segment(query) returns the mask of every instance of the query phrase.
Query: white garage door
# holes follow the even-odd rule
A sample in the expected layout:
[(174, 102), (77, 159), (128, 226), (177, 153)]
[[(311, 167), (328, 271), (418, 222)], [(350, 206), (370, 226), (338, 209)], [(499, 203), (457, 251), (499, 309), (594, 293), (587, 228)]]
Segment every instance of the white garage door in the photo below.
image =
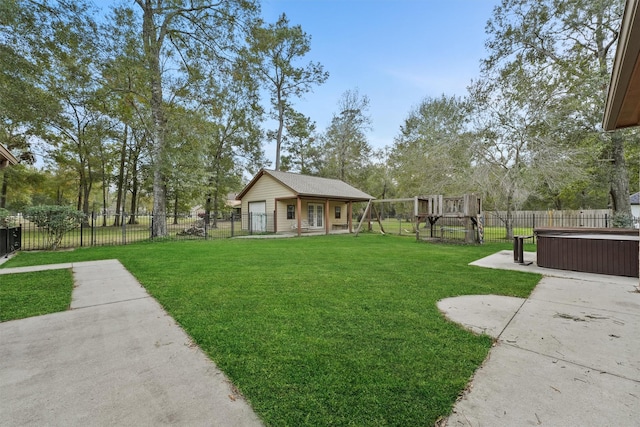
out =
[(266, 202), (249, 202), (248, 206), (249, 208), (249, 224), (251, 232), (267, 232), (267, 226)]

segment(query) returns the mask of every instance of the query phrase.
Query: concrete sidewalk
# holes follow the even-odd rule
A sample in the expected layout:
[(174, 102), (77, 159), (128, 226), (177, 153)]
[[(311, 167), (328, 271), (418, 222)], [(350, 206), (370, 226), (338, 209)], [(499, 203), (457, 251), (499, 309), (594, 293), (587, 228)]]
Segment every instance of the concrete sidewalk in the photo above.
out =
[(43, 425), (57, 426), (122, 425), (150, 426), (157, 425), (257, 426), (262, 424), (248, 404), (236, 391), (223, 374), (125, 268), (117, 260), (111, 260), (0, 270), (0, 275), (54, 268), (72, 268), (75, 282), (70, 311), (0, 323), (0, 424), (14, 426)]
[[(527, 266), (514, 264), (511, 251), (504, 251), (471, 264), (491, 268), (503, 268), (541, 273), (545, 276), (527, 299), (496, 296), (468, 296), (441, 300), (438, 306), (448, 318), (474, 331), (489, 334), (498, 340), (485, 363), (476, 373), (468, 390), (456, 404), (453, 413), (446, 422), (446, 426), (515, 426), (528, 425), (563, 426), (640, 426), (640, 293), (635, 291), (639, 279), (579, 273), (539, 268), (534, 264)], [(527, 253), (527, 259), (535, 261), (535, 254)]]

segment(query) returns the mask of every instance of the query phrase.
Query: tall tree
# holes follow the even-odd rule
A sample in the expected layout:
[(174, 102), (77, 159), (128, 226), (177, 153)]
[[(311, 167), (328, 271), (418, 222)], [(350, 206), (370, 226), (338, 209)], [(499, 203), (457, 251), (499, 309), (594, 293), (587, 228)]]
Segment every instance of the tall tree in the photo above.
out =
[[(557, 115), (551, 107), (556, 98), (555, 85), (518, 74), (516, 78), (513, 74), (503, 76), (496, 82), (477, 83), (472, 92), (475, 133), (470, 157), (474, 163), (473, 183), (483, 192), (486, 207), (507, 212), (501, 218), (505, 226), (506, 238), (513, 238), (513, 211), (521, 207), (528, 197), (538, 189), (542, 183), (551, 188), (566, 185), (568, 177), (574, 179), (581, 176), (581, 168), (575, 163), (573, 154), (577, 151), (569, 146), (559, 132), (564, 117)], [(526, 74), (526, 69), (519, 72)]]
[[(52, 20), (50, 15), (42, 13), (44, 6), (37, 3), (33, 4), (25, 1), (0, 1), (0, 78), (0, 143), (7, 147), (22, 163), (33, 164), (35, 160), (33, 141), (48, 138), (47, 122), (56, 116), (60, 111), (59, 101), (43, 85), (44, 76), (50, 67), (48, 42), (50, 38)], [(0, 172), (1, 189), (0, 194), (0, 207), (5, 207), (11, 180), (16, 186), (21, 184), (16, 180), (29, 175), (6, 169)]]
[(400, 134), (396, 137), (389, 156), (400, 193), (408, 195), (431, 194), (452, 194), (472, 190), (468, 177), (471, 163), (469, 121), (469, 111), (468, 104), (460, 98), (443, 96), (436, 98), (425, 98), (415, 109), (411, 111), (401, 127)]
[[(115, 138), (118, 142), (118, 157), (116, 161), (114, 182), (116, 192), (114, 226), (119, 226), (124, 219), (121, 214), (127, 209), (125, 205), (128, 189), (137, 195), (137, 189), (133, 188), (138, 182), (137, 172), (141, 170), (140, 160), (149, 157), (140, 155), (148, 146), (146, 134), (151, 127), (151, 116), (148, 101), (150, 97), (149, 80), (145, 63), (145, 57), (141, 39), (141, 19), (131, 7), (115, 7), (102, 25), (102, 31), (110, 35), (102, 40), (102, 50), (108, 53), (100, 65), (102, 84), (99, 95), (102, 100), (103, 112), (108, 115), (115, 124)], [(135, 215), (135, 196), (133, 206)]]
[(320, 169), (321, 152), (317, 135), (315, 122), (311, 122), (311, 119), (296, 111), (292, 111), (285, 120), (286, 136), (283, 141), (284, 147), (286, 154), (282, 156), (282, 161), (281, 165), (282, 169), (307, 175), (317, 175)]
[(339, 179), (357, 186), (365, 180), (364, 172), (370, 161), (371, 147), (367, 139), (366, 133), (371, 129), (371, 119), (368, 113), (369, 105), (369, 98), (365, 95), (360, 95), (359, 90), (348, 90), (344, 92), (338, 103), (339, 113), (335, 114), (323, 137), (323, 151), (325, 156), (322, 175)]
[(313, 85), (318, 85), (324, 83), (329, 75), (319, 63), (310, 62), (303, 66), (296, 66), (296, 62), (302, 59), (310, 50), (310, 36), (305, 33), (299, 25), (290, 26), (286, 15), (282, 14), (276, 23), (267, 25), (262, 24), (255, 27), (251, 35), (251, 52), (254, 58), (255, 69), (265, 83), (271, 97), (272, 115), (278, 124), (276, 132), (271, 134), (276, 143), (276, 150), (275, 169), (279, 171), (281, 164), (281, 152), (286, 115), (291, 111), (291, 99), (300, 97), (311, 90)]
[(174, 123), (167, 135), (169, 158), (172, 166), (166, 177), (168, 195), (173, 201), (174, 224), (177, 224), (177, 216), (179, 212), (183, 212), (195, 204), (201, 194), (203, 182), (205, 178), (204, 167), (204, 154), (206, 137), (205, 122), (201, 112), (186, 109), (180, 106), (173, 106), (167, 112)]
[(98, 105), (100, 101), (98, 95), (97, 65), (100, 52), (96, 42), (100, 37), (97, 25), (91, 17), (91, 9), (80, 1), (73, 5), (57, 4), (65, 8), (64, 15), (55, 14), (52, 28), (50, 56), (51, 69), (46, 73), (45, 88), (61, 101), (62, 112), (47, 123), (56, 135), (56, 139), (51, 139), (52, 147), (50, 151), (51, 157), (62, 163), (70, 165), (77, 171), (78, 180), (77, 209), (89, 214), (91, 210), (90, 203), (91, 195), (94, 185), (102, 181), (102, 160), (100, 154), (104, 152), (103, 145), (110, 141), (109, 126)]
[(503, 0), (500, 6), (496, 7), (492, 18), (487, 26), (489, 37), (487, 44), (490, 54), (482, 67), (486, 78), (495, 80), (497, 76), (516, 75), (523, 69), (529, 70), (522, 74), (525, 78), (551, 82), (555, 87), (555, 100), (548, 106), (565, 115), (563, 126), (565, 131), (572, 130), (574, 135), (584, 135), (586, 129), (597, 138), (588, 135), (582, 138), (575, 138), (597, 155), (594, 159), (597, 165), (591, 169), (600, 172), (609, 184), (609, 191), (612, 208), (621, 215), (630, 216), (629, 191), (629, 180), (624, 153), (625, 137), (623, 132), (605, 133), (601, 130), (600, 125), (611, 67), (623, 6), (623, 0), (577, 0), (569, 1), (547, 0)]
[[(156, 237), (167, 235), (166, 210), (166, 177), (170, 163), (167, 157), (166, 137), (168, 125), (164, 94), (169, 78), (178, 79), (177, 85), (186, 88), (192, 73), (191, 65), (205, 59), (218, 60), (232, 54), (237, 49), (240, 42), (237, 37), (242, 25), (249, 25), (258, 9), (257, 1), (253, 0), (220, 0), (216, 2), (201, 0), (180, 0), (176, 1), (160, 0), (134, 0), (143, 12), (142, 27), (142, 36), (151, 92), (150, 105), (152, 119), (150, 134), (152, 140), (153, 180), (153, 208), (155, 216), (151, 236)], [(163, 65), (168, 63), (171, 67), (171, 76)]]
[(367, 168), (365, 185), (361, 189), (369, 194), (381, 199), (392, 198), (398, 194), (397, 189), (397, 181), (395, 171), (390, 160), (391, 150), (388, 146), (373, 152), (373, 162)]
[(207, 175), (205, 209), (205, 221), (212, 220), (211, 227), (217, 227), (217, 213), (222, 211), (226, 202), (228, 192), (238, 188), (244, 171), (254, 166), (261, 167), (265, 162), (261, 144), (262, 132), (260, 125), (263, 111), (259, 104), (259, 96), (257, 83), (240, 64), (236, 64), (234, 70), (210, 82), (208, 89), (203, 91), (202, 108), (208, 122), (208, 131), (205, 137), (207, 144), (205, 151), (205, 166)]

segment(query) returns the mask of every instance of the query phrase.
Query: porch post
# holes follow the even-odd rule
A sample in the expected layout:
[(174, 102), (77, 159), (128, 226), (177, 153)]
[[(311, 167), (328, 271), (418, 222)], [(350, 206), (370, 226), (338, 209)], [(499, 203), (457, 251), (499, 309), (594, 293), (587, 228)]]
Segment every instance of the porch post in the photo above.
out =
[(325, 231), (327, 235), (328, 235), (330, 231), (329, 216), (329, 212), (330, 204), (329, 199), (326, 199), (325, 202)]
[(300, 196), (298, 194), (297, 199), (296, 213), (297, 223), (297, 234), (299, 238), (301, 235), (301, 226), (302, 224), (301, 219), (302, 205)]
[(348, 205), (347, 216), (349, 233), (351, 233), (353, 232), (352, 225), (352, 203), (354, 203), (350, 200), (349, 199)]

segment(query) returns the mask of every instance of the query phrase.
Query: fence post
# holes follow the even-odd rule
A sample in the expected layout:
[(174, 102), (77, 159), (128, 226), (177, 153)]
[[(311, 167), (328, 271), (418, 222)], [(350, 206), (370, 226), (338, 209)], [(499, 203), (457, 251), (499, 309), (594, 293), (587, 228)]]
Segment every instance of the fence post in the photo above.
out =
[(92, 211), (91, 216), (91, 229), (90, 246), (95, 246), (96, 235), (95, 228), (95, 211)]
[(605, 213), (605, 228), (608, 228), (608, 215), (609, 214)]
[(4, 256), (10, 252), (9, 247), (10, 247), (9, 238), (9, 228), (8, 226), (5, 228), (0, 227), (0, 235), (1, 237), (4, 233), (5, 240), (4, 238), (5, 242), (4, 248), (0, 243), (0, 257)]
[(153, 210), (151, 213), (151, 218), (149, 232), (149, 239), (152, 240), (153, 238), (153, 232), (154, 222), (155, 216)]
[(83, 218), (80, 224), (80, 247), (83, 247), (83, 233), (85, 221)]
[(231, 214), (231, 237), (234, 237), (234, 226), (235, 214), (233, 211)]
[(19, 224), (18, 228), (17, 229), (17, 244), (14, 241), (14, 245), (17, 245), (16, 247), (16, 250), (20, 249), (21, 251), (22, 247), (22, 224)]
[[(122, 227), (122, 244), (125, 245), (126, 245), (126, 221), (122, 220), (124, 221), (121, 221)], [(122, 212), (122, 218), (125, 218), (126, 214), (124, 210)]]
[(536, 224), (535, 217), (535, 213), (533, 213), (532, 216), (532, 230), (531, 235), (533, 236), (532, 239), (532, 240), (535, 245), (535, 234), (534, 232)]
[(205, 216), (203, 217), (204, 227), (204, 237), (206, 241), (208, 238), (208, 231), (209, 227), (208, 227), (210, 220), (210, 219), (208, 216), (210, 215), (210, 211), (208, 214), (205, 210)]

